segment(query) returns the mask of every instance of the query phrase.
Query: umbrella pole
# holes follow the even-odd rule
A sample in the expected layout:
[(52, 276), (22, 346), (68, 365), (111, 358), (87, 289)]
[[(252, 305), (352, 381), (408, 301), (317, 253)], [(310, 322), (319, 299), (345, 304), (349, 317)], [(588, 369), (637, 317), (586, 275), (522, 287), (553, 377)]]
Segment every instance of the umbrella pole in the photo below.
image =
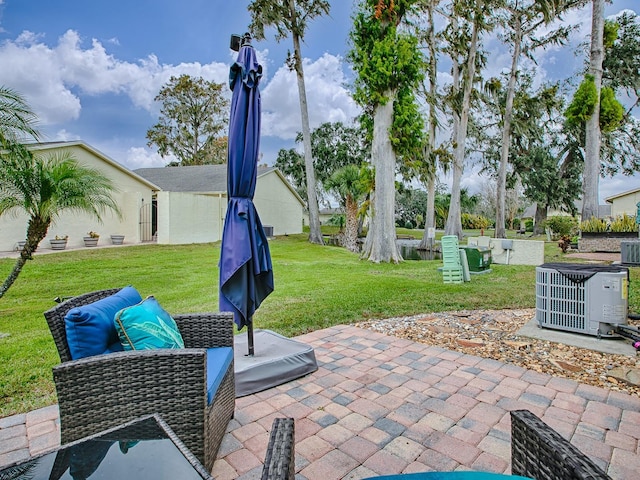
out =
[(251, 318), (247, 325), (248, 347), (248, 352), (245, 356), (254, 356), (254, 344), (253, 329), (253, 325), (252, 318)]

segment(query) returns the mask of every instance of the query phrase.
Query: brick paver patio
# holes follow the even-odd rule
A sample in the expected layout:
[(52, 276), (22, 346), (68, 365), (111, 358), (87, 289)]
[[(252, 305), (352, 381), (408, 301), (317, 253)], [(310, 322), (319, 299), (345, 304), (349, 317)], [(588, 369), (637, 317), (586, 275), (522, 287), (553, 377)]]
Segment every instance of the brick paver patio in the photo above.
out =
[[(640, 398), (526, 370), (515, 366), (363, 330), (352, 326), (339, 326), (314, 332), (296, 338), (314, 347), (320, 370), (311, 375), (259, 393), (237, 399), (235, 417), (230, 424), (212, 474), (217, 479), (259, 479), (271, 425), (275, 417), (294, 417), (296, 425), (296, 460), (297, 478), (310, 480), (357, 479), (373, 475), (423, 471), (472, 469), (504, 473), (510, 473), (510, 409), (529, 409), (596, 461), (615, 480), (637, 479), (640, 471)], [(55, 448), (59, 442), (58, 409), (54, 406), (25, 414), (0, 419), (0, 466)]]

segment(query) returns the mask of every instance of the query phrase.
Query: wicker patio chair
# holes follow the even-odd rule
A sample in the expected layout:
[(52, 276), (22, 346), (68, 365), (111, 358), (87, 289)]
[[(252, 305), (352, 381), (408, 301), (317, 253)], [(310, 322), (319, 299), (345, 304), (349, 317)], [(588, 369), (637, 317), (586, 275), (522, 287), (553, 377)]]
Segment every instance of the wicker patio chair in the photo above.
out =
[(264, 463), (261, 480), (295, 480), (295, 456), (294, 433), (294, 418), (275, 418), (273, 423)]
[(531, 412), (527, 410), (511, 411), (512, 435), (512, 474), (531, 477), (537, 480), (582, 480), (586, 479), (597, 480), (612, 479), (589, 458)]
[(66, 336), (64, 317), (71, 308), (91, 303), (115, 293), (121, 289), (111, 289), (84, 294), (71, 298), (44, 313), (60, 356), (61, 364), (52, 369), (57, 392), (60, 415), (61, 441), (65, 444), (123, 424), (145, 415), (156, 413), (169, 425), (187, 447), (210, 472), (213, 467), (221, 441), (235, 408), (235, 384), (233, 360), (210, 404), (207, 400), (206, 371), (207, 367), (206, 348), (226, 346), (233, 348), (233, 319), (231, 313), (204, 313), (173, 315), (184, 341), (185, 349), (142, 350), (119, 352), (72, 360)]

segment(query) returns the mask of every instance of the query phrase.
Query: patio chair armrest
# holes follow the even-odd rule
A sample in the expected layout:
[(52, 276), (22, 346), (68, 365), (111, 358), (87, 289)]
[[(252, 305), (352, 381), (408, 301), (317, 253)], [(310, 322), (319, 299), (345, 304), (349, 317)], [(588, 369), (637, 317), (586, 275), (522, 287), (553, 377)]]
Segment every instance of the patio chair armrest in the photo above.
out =
[(187, 348), (209, 348), (226, 346), (233, 347), (233, 314), (229, 312), (208, 312), (204, 313), (194, 313), (178, 314), (173, 316)]
[[(150, 413), (158, 413), (173, 428), (179, 429), (172, 424), (171, 412), (178, 412), (182, 415), (194, 415), (193, 422), (201, 422), (206, 405), (206, 349), (160, 349), (150, 350), (119, 352), (66, 362), (53, 368), (53, 376), (57, 388), (63, 444), (122, 424)], [(194, 405), (199, 406), (191, 413)]]
[(293, 480), (295, 477), (295, 454), (294, 431), (294, 418), (276, 418), (273, 422), (270, 438), (268, 445), (261, 480)]
[(591, 479), (612, 480), (604, 471), (582, 452), (531, 412), (527, 410), (511, 411), (512, 433), (512, 474), (530, 477), (540, 480), (572, 480)]

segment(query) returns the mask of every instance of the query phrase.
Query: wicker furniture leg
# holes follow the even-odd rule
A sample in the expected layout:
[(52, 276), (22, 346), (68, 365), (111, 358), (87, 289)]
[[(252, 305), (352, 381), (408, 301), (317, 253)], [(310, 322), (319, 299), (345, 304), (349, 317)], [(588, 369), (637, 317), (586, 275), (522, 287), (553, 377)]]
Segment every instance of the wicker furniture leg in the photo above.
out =
[(263, 480), (294, 480), (295, 476), (295, 456), (294, 433), (294, 419), (290, 418), (275, 418), (273, 424), (261, 478)]
[(537, 480), (611, 480), (609, 476), (589, 458), (531, 412), (527, 410), (511, 411), (512, 433), (512, 474), (531, 477)]

